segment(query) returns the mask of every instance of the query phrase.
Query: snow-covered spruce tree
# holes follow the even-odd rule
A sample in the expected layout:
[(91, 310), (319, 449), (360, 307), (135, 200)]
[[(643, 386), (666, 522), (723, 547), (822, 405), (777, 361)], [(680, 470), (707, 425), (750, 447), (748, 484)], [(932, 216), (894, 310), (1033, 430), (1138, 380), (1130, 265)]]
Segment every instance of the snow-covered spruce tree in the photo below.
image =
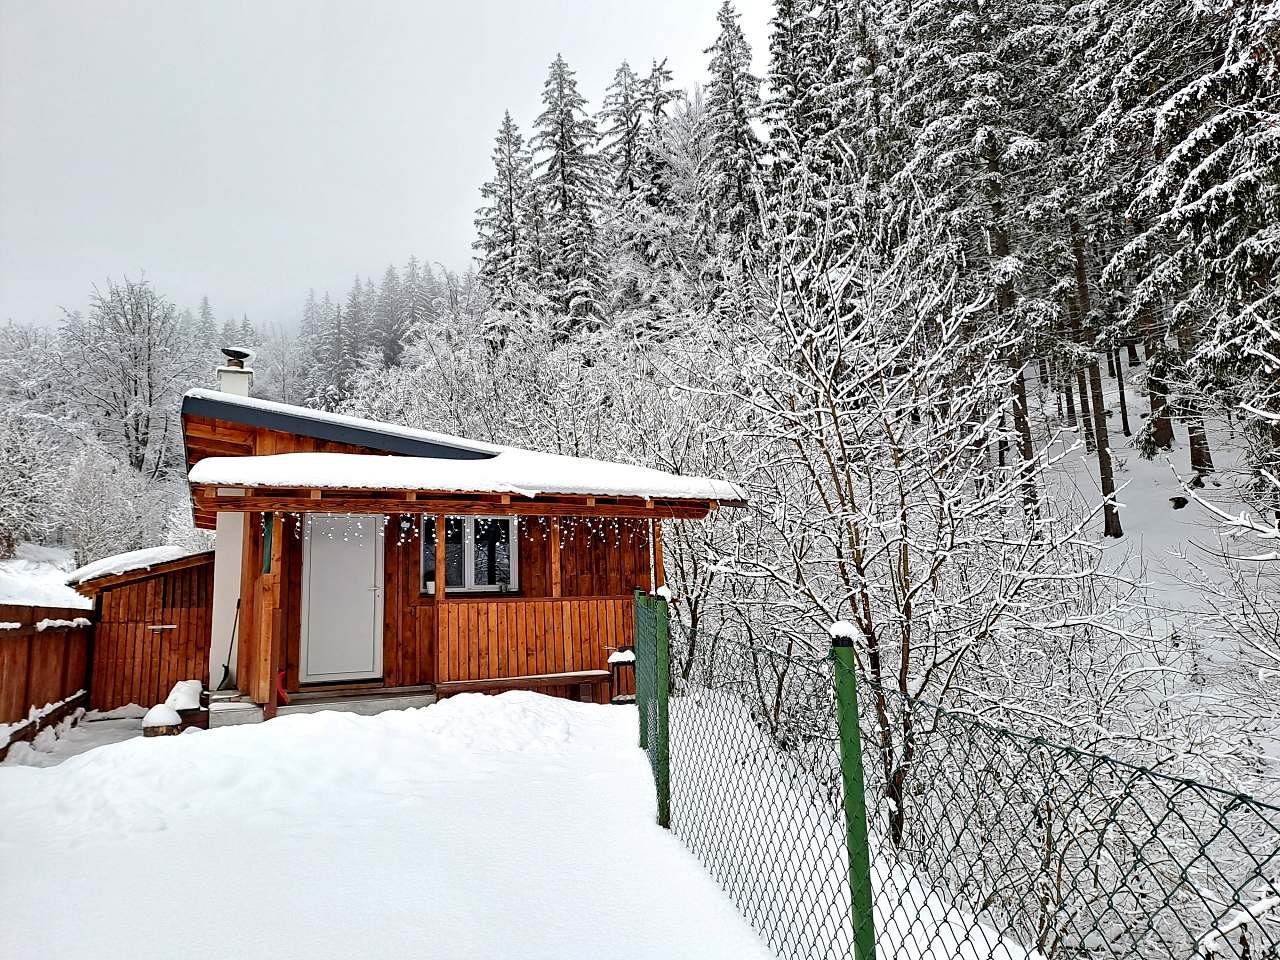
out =
[(218, 329), (208, 296), (202, 296), (197, 317), (196, 336), (203, 349), (212, 356), (217, 356), (217, 350), (220, 345), (216, 342), (218, 338)]
[(662, 189), (661, 178), (664, 173), (661, 160), (655, 153), (655, 146), (662, 136), (670, 105), (683, 98), (684, 94), (672, 88), (672, 73), (664, 61), (653, 60), (649, 74), (643, 79), (641, 93), (643, 100), (637, 169), (637, 187), (627, 201), (631, 204), (642, 202), (652, 206), (660, 206), (662, 202)]
[(596, 212), (603, 189), (600, 159), (594, 151), (598, 136), (573, 72), (561, 55), (557, 55), (549, 70), (542, 97), (544, 109), (536, 121), (532, 144), (537, 160), (537, 185), (546, 223), (545, 275), (555, 285), (546, 293), (561, 312), (566, 335), (600, 320), (604, 299), (604, 280), (597, 243)]
[(246, 347), (255, 348), (259, 345), (259, 338), (257, 330), (246, 314), (242, 314), (241, 321), (239, 327), (239, 344)]
[(606, 169), (612, 195), (623, 199), (640, 187), (640, 168), (644, 118), (647, 105), (643, 81), (625, 60), (619, 67), (606, 91), (598, 121), (601, 139), (600, 154)]
[[(1152, 283), (1192, 268), (1192, 282), (1184, 284), (1171, 315), (1177, 341), (1188, 356), (1191, 372), (1211, 400), (1217, 393), (1244, 413), (1253, 440), (1252, 461), (1259, 488), (1270, 493), (1267, 477), (1280, 471), (1280, 431), (1273, 426), (1280, 409), (1280, 378), (1277, 374), (1277, 352), (1280, 348), (1280, 295), (1275, 276), (1280, 267), (1280, 19), (1273, 2), (1207, 4), (1212, 20), (1213, 58), (1185, 81), (1156, 112), (1153, 132), (1157, 161), (1134, 206), (1151, 226), (1127, 253), (1147, 253)], [(1196, 436), (1192, 435), (1193, 467), (1202, 473), (1212, 463), (1195, 463)]]
[(379, 353), (382, 365), (388, 367), (398, 363), (408, 335), (408, 322), (406, 296), (399, 276), (393, 265), (388, 265), (377, 293), (371, 326), (371, 332), (374, 350)]
[(347, 320), (341, 304), (335, 304), (327, 292), (318, 308), (311, 338), (304, 346), (306, 377), (307, 402), (321, 409), (332, 410), (342, 403), (349, 391), (351, 371), (355, 361), (350, 352), (350, 337), (347, 330)]
[(706, 88), (706, 107), (712, 153), (710, 198), (716, 214), (718, 231), (732, 238), (739, 247), (749, 247), (758, 228), (760, 212), (758, 201), (758, 168), (762, 146), (753, 126), (761, 112), (760, 82), (751, 72), (751, 50), (739, 23), (739, 18), (730, 0), (724, 0), (716, 15), (720, 33), (714, 44), (705, 51), (710, 56), (709, 69), (711, 77)]
[[(902, 32), (902, 62), (911, 66), (902, 83), (898, 122), (914, 131), (911, 157), (899, 181), (904, 195), (920, 189), (964, 250), (966, 286), (986, 296), (989, 307), (975, 322), (1010, 332), (1002, 352), (1014, 372), (1012, 413), (1019, 459), (1028, 476), (1022, 489), (1029, 514), (1039, 509), (1040, 492), (1030, 478), (1037, 470), (1023, 367), (1041, 339), (1052, 306), (1042, 300), (1027, 253), (1028, 208), (1038, 186), (1035, 175), (1045, 156), (1049, 117), (1040, 78), (1047, 73), (1046, 52), (1035, 40), (1062, 13), (1051, 6), (1002, 2), (966, 5), (958, 11), (944, 0), (934, 0), (912, 7)], [(1108, 469), (1102, 475), (1106, 534), (1122, 535)]]
[(505, 112), (493, 149), (494, 176), (480, 188), (484, 204), (477, 212), (475, 223), (477, 235), (472, 247), (478, 252), (479, 278), (498, 310), (518, 310), (528, 299), (523, 289), (528, 281), (524, 255), (526, 216), (524, 207), (528, 201), (532, 182), (530, 157), (518, 128), (509, 112)]
[[(1109, 232), (1103, 284), (1119, 302), (1118, 324), (1146, 342), (1146, 383), (1151, 415), (1138, 437), (1138, 450), (1148, 456), (1172, 446), (1171, 411), (1187, 420), (1194, 471), (1203, 475), (1213, 467), (1201, 418), (1201, 409), (1219, 406), (1212, 384), (1222, 367), (1191, 372), (1186, 361), (1205, 333), (1205, 290), (1199, 289), (1205, 265), (1177, 233), (1182, 227), (1175, 219), (1162, 219), (1153, 188), (1175, 189), (1168, 175), (1155, 172), (1170, 144), (1158, 142), (1160, 117), (1181, 91), (1221, 63), (1224, 35), (1219, 33), (1220, 21), (1209, 7), (1158, 0), (1122, 0), (1087, 4), (1076, 43), (1080, 65), (1076, 90), (1094, 112), (1085, 132), (1083, 149), (1088, 179)], [(1194, 175), (1212, 177), (1209, 167)]]
[(175, 307), (144, 280), (108, 281), (106, 288), (94, 288), (86, 315), (66, 313), (59, 335), (59, 351), (53, 358), (62, 381), (62, 390), (84, 442), (100, 441), (133, 470), (153, 480), (178, 465), (176, 457), (181, 444), (177, 429), (176, 407), (183, 392), (205, 373), (206, 363), (193, 339), (181, 329)]
[(627, 241), (612, 257), (611, 268), (617, 282), (633, 282), (637, 293), (637, 326), (646, 336), (662, 331), (665, 336), (691, 323), (703, 324), (723, 290), (723, 276), (738, 267), (731, 262), (719, 230), (712, 196), (714, 180), (710, 125), (703, 99), (697, 90), (689, 97), (678, 100), (647, 142), (651, 174), (645, 196), (635, 195), (619, 214), (620, 230)]

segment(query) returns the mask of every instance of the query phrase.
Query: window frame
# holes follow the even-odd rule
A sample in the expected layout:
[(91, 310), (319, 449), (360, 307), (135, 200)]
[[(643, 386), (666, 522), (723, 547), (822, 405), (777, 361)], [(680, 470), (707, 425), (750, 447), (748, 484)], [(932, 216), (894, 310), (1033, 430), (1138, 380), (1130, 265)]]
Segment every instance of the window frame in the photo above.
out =
[[(445, 516), (445, 521), (455, 519), (463, 521), (463, 564), (464, 586), (446, 585), (445, 595), (460, 594), (501, 596), (519, 594), (519, 534), (518, 517), (497, 515), (475, 515), (453, 516)], [(510, 585), (506, 587), (474, 583), (475, 567), (475, 535), (476, 521), (504, 521), (508, 528), (508, 541), (510, 548)], [(421, 560), (425, 558), (427, 524), (431, 523), (433, 536), (437, 516), (424, 515), (420, 523), (420, 594), (424, 596), (435, 596), (434, 571), (430, 582), (426, 578), (426, 566)]]

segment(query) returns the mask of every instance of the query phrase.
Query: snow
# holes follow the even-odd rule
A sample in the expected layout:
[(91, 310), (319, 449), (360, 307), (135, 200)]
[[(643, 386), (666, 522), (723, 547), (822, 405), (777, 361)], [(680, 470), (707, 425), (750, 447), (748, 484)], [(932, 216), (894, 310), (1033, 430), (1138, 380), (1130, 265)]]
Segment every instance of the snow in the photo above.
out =
[(652, 594), (662, 599), (669, 604), (673, 602), (674, 594), (668, 585), (664, 584), (656, 589)]
[(139, 718), (94, 719), (96, 712), (92, 711), (81, 716), (79, 723), (72, 725), (73, 718), (68, 717), (55, 726), (43, 729), (31, 743), (19, 742), (11, 745), (8, 755), (0, 769), (0, 798), (3, 794), (6, 777), (2, 771), (8, 767), (26, 766), (31, 767), (49, 767), (102, 746), (141, 736), (141, 724)]
[(607, 661), (609, 664), (632, 663), (636, 663), (636, 656), (634, 650), (617, 650), (610, 654)]
[[(29, 723), (37, 722), (57, 710), (65, 706), (68, 702), (84, 693), (84, 689), (79, 689), (70, 696), (58, 701), (46, 703), (42, 706), (31, 706), (26, 717), (21, 720), (0, 724), (0, 747), (4, 747), (14, 732)], [(77, 716), (83, 715), (83, 708), (78, 711)]]
[[(829, 790), (799, 758), (779, 749), (759, 730), (743, 698), (694, 685), (670, 701), (672, 760), (672, 830), (703, 858), (714, 875), (749, 909), (758, 928), (767, 933), (778, 957), (832, 958), (852, 956), (851, 896), (846, 882), (848, 858), (843, 812)], [(868, 812), (874, 920), (879, 956), (914, 960), (1044, 960), (1038, 953), (998, 934), (997, 929), (901, 859), (877, 828), (882, 815), (873, 808)]]
[(165, 701), (166, 706), (175, 710), (184, 710), (195, 709), (199, 707), (200, 696), (203, 688), (201, 680), (193, 679), (177, 681)]
[[(657, 826), (653, 781), (645, 754), (635, 746), (635, 708), (575, 703), (521, 691), (494, 696), (460, 695), (430, 707), (363, 716), (331, 712), (285, 716), (262, 724), (221, 728), (180, 737), (136, 739), (94, 750), (48, 769), (0, 766), (0, 892), (0, 921), (6, 943), (23, 945), (23, 956), (126, 958), (190, 954), (192, 942), (214, 957), (267, 956), (374, 960), (427, 955), (475, 958), (697, 958), (701, 960), (764, 960), (770, 954), (679, 840)], [(139, 912), (146, 889), (190, 890), (197, 879), (199, 890)]]
[(23, 625), (19, 622), (11, 621), (0, 621), (0, 630), (15, 630), (20, 629)]
[(834, 639), (848, 639), (852, 640), (856, 635), (856, 627), (849, 621), (841, 620), (833, 623), (828, 630), (829, 636)]
[(177, 726), (181, 724), (181, 717), (174, 708), (165, 704), (158, 704), (150, 708), (142, 720), (142, 729), (164, 726)]
[(93, 602), (66, 585), (67, 572), (74, 566), (69, 550), (24, 543), (18, 546), (14, 558), (0, 560), (0, 604), (88, 609), (92, 608)]
[(671, 474), (650, 468), (508, 448), (490, 459), (467, 460), (338, 453), (296, 453), (259, 456), (206, 458), (195, 465), (189, 473), (190, 483), (232, 487), (265, 487), (417, 490), (421, 491), (514, 494), (531, 497), (548, 494), (723, 500), (730, 501), (746, 499), (742, 489), (727, 481)]
[(94, 720), (140, 719), (145, 716), (147, 709), (135, 703), (131, 703), (107, 711), (91, 710), (86, 715), (87, 719)]
[(36, 632), (42, 632), (48, 629), (73, 628), (83, 628), (91, 626), (91, 621), (83, 617), (77, 617), (72, 620), (56, 618), (48, 618), (42, 619), (35, 624)]
[(159, 564), (207, 552), (207, 547), (193, 548), (169, 545), (140, 549), (119, 554), (93, 561), (72, 572), (67, 579), (68, 584), (79, 584), (105, 576), (113, 576), (137, 570), (144, 570)]

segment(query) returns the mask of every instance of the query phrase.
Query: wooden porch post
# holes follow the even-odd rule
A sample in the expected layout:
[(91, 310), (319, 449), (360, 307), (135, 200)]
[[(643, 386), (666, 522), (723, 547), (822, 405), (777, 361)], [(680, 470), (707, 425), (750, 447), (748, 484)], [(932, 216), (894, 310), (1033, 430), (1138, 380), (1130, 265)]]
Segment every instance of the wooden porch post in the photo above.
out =
[(552, 517), (550, 523), (550, 555), (551, 597), (562, 597), (561, 548), (561, 529), (558, 517)]
[(652, 520), (654, 566), (653, 577), (655, 590), (664, 586), (665, 582), (661, 531), (661, 520)]
[(268, 569), (264, 573), (260, 581), (261, 614), (260, 625), (263, 635), (259, 645), (259, 653), (262, 658), (259, 668), (259, 682), (267, 685), (264, 702), (264, 718), (269, 719), (276, 715), (278, 704), (278, 674), (283, 646), (283, 619), (281, 603), (282, 592), (281, 587), (284, 543), (283, 519), (281, 513), (274, 513), (271, 518), (269, 530), (271, 539)]
[(443, 648), (440, 638), (440, 607), (444, 602), (444, 516), (441, 512), (435, 519), (435, 601), (432, 605), (435, 618), (435, 666), (431, 671), (431, 678), (439, 681), (440, 673), (440, 652)]

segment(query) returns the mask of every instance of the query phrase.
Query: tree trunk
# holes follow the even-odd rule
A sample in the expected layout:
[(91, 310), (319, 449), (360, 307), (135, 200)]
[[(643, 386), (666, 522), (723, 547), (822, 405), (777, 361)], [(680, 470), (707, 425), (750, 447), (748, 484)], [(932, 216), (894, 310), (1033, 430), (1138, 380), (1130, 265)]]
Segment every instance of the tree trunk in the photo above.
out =
[(1137, 340), (1131, 339), (1126, 343), (1128, 365), (1132, 367), (1139, 365), (1140, 361), (1137, 348)]
[(1127, 395), (1124, 381), (1123, 368), (1118, 346), (1114, 351), (1113, 363), (1118, 390), (1123, 435), (1127, 437), (1132, 436), (1130, 425), (1127, 404)]
[[(1020, 468), (1025, 513), (1029, 519), (1038, 518), (1039, 510), (1037, 483), (1033, 464), (1035, 459), (1024, 372), (1023, 345), (1018, 343), (1008, 361), (1014, 374), (1014, 422), (1021, 459)], [(990, 233), (991, 251), (996, 262), (1010, 256), (1011, 248), (1008, 233), (1005, 229), (999, 153), (992, 153), (987, 160), (989, 176), (987, 190), (991, 216)], [(1001, 315), (1007, 315), (1016, 304), (1016, 293), (1009, 281), (996, 284), (995, 292), (997, 309)]]
[(1066, 408), (1066, 414), (1068, 422), (1073, 429), (1078, 429), (1078, 423), (1074, 393), (1069, 376), (1064, 376), (1062, 380), (1063, 392), (1065, 396)]
[[(1104, 410), (1100, 403), (1093, 406), (1093, 422), (1100, 476), (1100, 483), (1103, 496), (1104, 536), (1118, 538), (1124, 536), (1115, 499), (1115, 485)], [(1090, 381), (1095, 396), (1102, 396), (1102, 387), (1100, 366), (1096, 360), (1090, 366)]]
[(1145, 341), (1144, 348), (1147, 358), (1147, 373), (1146, 377), (1150, 411), (1150, 435), (1153, 445), (1159, 450), (1168, 450), (1172, 447), (1174, 435), (1170, 418), (1168, 414), (1167, 388), (1158, 364), (1153, 367), (1152, 358), (1158, 351), (1153, 337)]
[(1107, 375), (1114, 379), (1116, 376), (1116, 369), (1114, 355), (1112, 352), (1108, 351), (1106, 354), (1107, 369), (1108, 371)]
[[(1115, 486), (1105, 414), (1100, 366), (1095, 355), (1089, 366), (1089, 376), (1092, 399), (1093, 426), (1099, 470), (1101, 491), (1103, 496), (1104, 536), (1117, 538), (1123, 536), (1118, 509), (1115, 500)], [(1078, 323), (1082, 317), (1090, 314), (1090, 296), (1084, 258), (1084, 245), (1078, 222), (1073, 218), (1070, 223), (1076, 290), (1077, 309), (1074, 313)]]
[(1006, 425), (1007, 421), (1003, 412), (1001, 412), (1000, 419), (1000, 429), (999, 438), (997, 446), (998, 456), (998, 467), (1003, 468), (1007, 466), (1007, 453), (1009, 445), (1008, 441)]
[(1095, 403), (1090, 396), (1084, 369), (1077, 369), (1076, 374), (1080, 416), (1083, 428), (1082, 432), (1085, 439), (1086, 450), (1092, 453), (1095, 449), (1095, 438), (1089, 426), (1092, 421), (1092, 412)]
[[(1192, 482), (1195, 486), (1203, 486), (1203, 478), (1213, 472), (1214, 467), (1210, 448), (1200, 408), (1193, 400), (1184, 401), (1190, 451), (1190, 463), (1194, 476)], [(1184, 358), (1190, 356), (1194, 347), (1191, 332), (1183, 322), (1178, 325), (1176, 334), (1180, 351)]]

